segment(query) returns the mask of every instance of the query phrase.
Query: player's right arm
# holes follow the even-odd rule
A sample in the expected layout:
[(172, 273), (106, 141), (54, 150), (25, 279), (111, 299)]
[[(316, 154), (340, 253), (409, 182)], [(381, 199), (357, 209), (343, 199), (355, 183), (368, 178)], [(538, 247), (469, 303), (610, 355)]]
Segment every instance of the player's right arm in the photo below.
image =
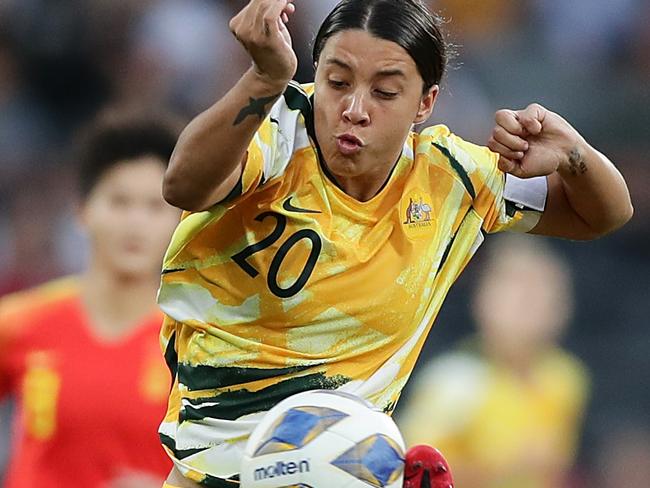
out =
[(171, 158), (164, 180), (163, 191), (164, 198), (172, 205), (190, 211), (204, 210), (223, 200), (236, 187), (246, 163), (248, 146), (274, 102), (281, 96), (297, 70), (297, 59), (292, 47), (289, 33), (285, 25), (289, 16), (296, 10), (291, 0), (251, 0), (246, 7), (230, 21), (230, 29), (252, 58), (253, 65), (222, 99), (191, 121), (181, 134)]

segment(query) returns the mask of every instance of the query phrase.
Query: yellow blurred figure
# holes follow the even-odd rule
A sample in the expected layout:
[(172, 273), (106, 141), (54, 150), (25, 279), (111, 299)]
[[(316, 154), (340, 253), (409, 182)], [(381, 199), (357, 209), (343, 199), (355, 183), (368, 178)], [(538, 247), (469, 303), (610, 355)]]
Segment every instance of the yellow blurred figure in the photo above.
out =
[(492, 248), (492, 253), (479, 281), (473, 307), (479, 336), (468, 339), (454, 352), (439, 358), (424, 367), (416, 379), (412, 397), (402, 408), (398, 421), (408, 444), (430, 443), (447, 455), (459, 488), (557, 488), (565, 485), (566, 476), (574, 461), (582, 417), (588, 394), (588, 376), (581, 362), (558, 346), (557, 342), (569, 319), (572, 305), (570, 277), (565, 264), (538, 240), (506, 236)]

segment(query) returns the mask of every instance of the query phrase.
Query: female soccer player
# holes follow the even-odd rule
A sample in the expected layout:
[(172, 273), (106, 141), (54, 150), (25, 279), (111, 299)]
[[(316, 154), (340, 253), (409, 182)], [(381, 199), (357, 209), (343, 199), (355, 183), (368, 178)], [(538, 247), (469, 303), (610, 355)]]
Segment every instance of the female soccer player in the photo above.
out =
[(254, 63), (227, 95), (191, 122), (181, 135), (165, 177), (164, 196), (170, 203), (188, 211), (177, 229), (165, 259), (159, 302), (167, 317), (163, 332), (166, 357), (175, 374), (168, 412), (160, 428), (161, 439), (177, 466), (167, 482), (179, 486), (236, 486), (240, 454), (247, 437), (266, 410), (285, 397), (312, 388), (335, 388), (355, 394), (391, 413), (446, 294), (483, 239), (483, 232), (514, 230), (577, 239), (591, 239), (618, 228), (630, 218), (632, 209), (625, 182), (610, 161), (589, 145), (573, 127), (556, 114), (535, 103), (522, 110), (499, 110), (489, 148), (466, 143), (441, 125), (413, 133), (413, 125), (426, 121), (433, 109), (448, 55), (438, 22), (419, 0), (342, 0), (323, 23), (314, 43), (315, 83), (302, 87), (290, 81), (298, 65), (285, 24), (297, 6), (289, 0), (251, 0), (229, 25)]
[(171, 466), (155, 435), (156, 426), (164, 412), (169, 388), (169, 374), (160, 358), (158, 339), (162, 316), (155, 303), (161, 258), (180, 213), (164, 201), (161, 190), (163, 175), (177, 137), (176, 124), (140, 113), (106, 112), (89, 127), (80, 155), (80, 222), (89, 237), (90, 249), (88, 264), (82, 275), (62, 279), (0, 299), (0, 396), (11, 393), (16, 399), (12, 446), (5, 488), (84, 486), (90, 488), (139, 488), (160, 487)]

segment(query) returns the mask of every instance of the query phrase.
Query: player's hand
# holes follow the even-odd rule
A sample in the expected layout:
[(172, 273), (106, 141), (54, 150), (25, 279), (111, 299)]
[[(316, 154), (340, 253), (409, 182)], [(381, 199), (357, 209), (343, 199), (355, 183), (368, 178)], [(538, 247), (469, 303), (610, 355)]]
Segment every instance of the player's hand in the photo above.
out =
[(293, 49), (290, 34), (285, 25), (295, 10), (294, 0), (251, 0), (246, 7), (235, 16), (230, 22), (230, 30), (251, 56), (256, 72), (268, 81), (277, 84), (288, 83), (296, 73), (298, 63), (296, 55)]
[(538, 104), (531, 104), (526, 109), (517, 111), (509, 110), (501, 110), (496, 113), (495, 119), (496, 123), (488, 144), (489, 148), (500, 155), (499, 168), (504, 172), (509, 173), (521, 178), (526, 178), (549, 175), (558, 170), (560, 166), (569, 164), (572, 152), (584, 142), (579, 133), (566, 121), (561, 117)]

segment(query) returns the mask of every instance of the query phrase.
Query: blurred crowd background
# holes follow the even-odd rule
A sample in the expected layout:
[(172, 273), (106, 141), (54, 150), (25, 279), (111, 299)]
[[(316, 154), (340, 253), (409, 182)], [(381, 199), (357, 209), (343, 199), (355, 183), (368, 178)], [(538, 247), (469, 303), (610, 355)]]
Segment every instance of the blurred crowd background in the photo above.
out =
[[(636, 488), (650, 486), (650, 342), (647, 325), (650, 314), (650, 163), (650, 2), (642, 0), (430, 0), (430, 5), (446, 19), (446, 30), (456, 52), (430, 123), (444, 123), (464, 138), (480, 144), (486, 144), (497, 108), (522, 108), (534, 101), (562, 114), (621, 169), (631, 189), (635, 211), (634, 219), (620, 232), (591, 243), (547, 242), (571, 270), (573, 299), (568, 327), (561, 339), (562, 346), (586, 366), (590, 387), (573, 479), (575, 486)], [(168, 108), (189, 119), (218, 99), (249, 66), (249, 59), (228, 31), (228, 20), (247, 2), (240, 0), (0, 0), (0, 262), (0, 296), (81, 269), (86, 245), (75, 223), (75, 141), (79, 127), (104, 106), (136, 104)], [(485, 259), (483, 249), (452, 291), (426, 345), (414, 376), (419, 377), (429, 361), (454, 347), (463, 338), (474, 333), (476, 320), (469, 303)], [(300, 60), (298, 81), (310, 81), (313, 74), (310, 55), (311, 39), (335, 0), (296, 0), (297, 12), (289, 25)], [(412, 381), (397, 412), (405, 409), (418, 383)], [(0, 450), (8, 450), (5, 418)]]

